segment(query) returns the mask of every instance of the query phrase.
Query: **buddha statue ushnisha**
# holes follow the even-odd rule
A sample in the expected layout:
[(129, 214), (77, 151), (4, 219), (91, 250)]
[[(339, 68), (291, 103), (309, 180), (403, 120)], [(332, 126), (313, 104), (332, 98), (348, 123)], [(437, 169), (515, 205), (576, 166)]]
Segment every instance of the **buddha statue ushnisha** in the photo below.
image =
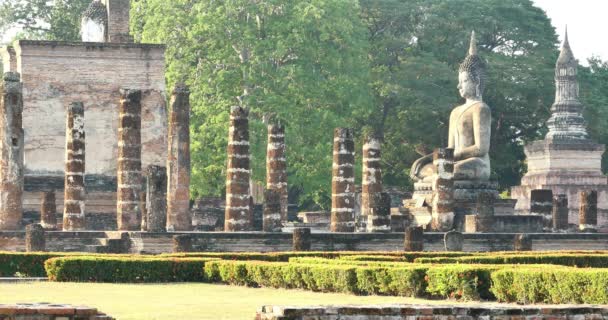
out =
[[(467, 56), (459, 67), (459, 80), (458, 89), (461, 96), (466, 100), (464, 104), (454, 108), (451, 113), (449, 123), (448, 148), (454, 148), (454, 180), (488, 181), (490, 177), (490, 160), (489, 155), (491, 128), (491, 112), (489, 107), (483, 102), (482, 95), (485, 83), (485, 63), (477, 54), (477, 48), (474, 31), (471, 36), (469, 51)], [(412, 166), (410, 176), (415, 182), (433, 182), (434, 170), (432, 162), (432, 154), (419, 158)]]
[(108, 13), (105, 5), (98, 0), (93, 0), (87, 9), (83, 14), (81, 21), (81, 38), (83, 42), (105, 42), (106, 38), (108, 19)]

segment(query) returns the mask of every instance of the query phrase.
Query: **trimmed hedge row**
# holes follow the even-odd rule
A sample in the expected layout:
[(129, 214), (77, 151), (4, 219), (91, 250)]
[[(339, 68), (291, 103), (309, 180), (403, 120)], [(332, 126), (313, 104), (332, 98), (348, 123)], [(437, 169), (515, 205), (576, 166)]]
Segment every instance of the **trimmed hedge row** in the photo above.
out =
[(579, 267), (585, 267), (604, 268), (608, 267), (608, 254), (571, 254), (567, 253), (563, 254), (536, 254), (506, 255), (491, 255), (479, 256), (457, 257), (445, 257), (419, 258), (415, 259), (415, 263), (437, 263), (441, 264), (456, 263), (469, 264), (473, 263), (480, 264), (550, 264)]
[(203, 282), (204, 278), (203, 270), (206, 262), (215, 260), (211, 258), (154, 258), (82, 256), (75, 257), (58, 257), (47, 260), (44, 264), (49, 280), (56, 281), (89, 282), (122, 282), (133, 283), (156, 282)]
[(586, 269), (564, 268), (554, 269), (506, 268), (492, 273), (491, 277), (493, 284), (491, 290), (499, 301), (508, 302), (514, 302), (527, 304), (534, 303), (567, 304), (608, 304), (608, 269)]
[(422, 266), (416, 266), (397, 268), (373, 267), (346, 265), (332, 265), (310, 264), (233, 261), (209, 261), (205, 269), (206, 279), (211, 282), (220, 282), (237, 285), (258, 286), (278, 288), (293, 288), (327, 292), (338, 292), (364, 294), (382, 294), (412, 296), (422, 296), (426, 287), (424, 279), (426, 267)]

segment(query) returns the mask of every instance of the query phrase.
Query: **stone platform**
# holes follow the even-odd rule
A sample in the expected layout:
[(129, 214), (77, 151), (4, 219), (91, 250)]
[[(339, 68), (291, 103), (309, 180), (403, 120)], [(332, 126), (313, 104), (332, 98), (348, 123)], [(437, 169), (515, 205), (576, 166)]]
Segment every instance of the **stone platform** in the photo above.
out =
[(74, 306), (62, 304), (36, 303), (22, 303), (18, 304), (0, 304), (0, 319), (5, 320), (115, 320), (112, 317), (98, 311), (97, 309), (84, 306)]
[(568, 197), (569, 217), (569, 223), (578, 224), (579, 196), (580, 191), (596, 190), (598, 195), (598, 229), (608, 229), (608, 178), (601, 172), (601, 161), (605, 146), (588, 140), (563, 141), (539, 140), (525, 147), (528, 165), (528, 171), (521, 181), (521, 185), (511, 188), (511, 198), (518, 200), (514, 210), (520, 214), (525, 214), (529, 211), (531, 190), (544, 189), (552, 190), (554, 195), (564, 194)]
[[(235, 232), (182, 232), (160, 233), (134, 232), (98, 232), (94, 231), (72, 232), (53, 231), (45, 233), (46, 251), (51, 252), (71, 251), (76, 252), (98, 252), (100, 246), (114, 252), (119, 251), (140, 254), (156, 254), (173, 252), (173, 236), (178, 235), (187, 235), (191, 237), (193, 251), (202, 252), (283, 252), (293, 250), (293, 237), (291, 233)], [(404, 232), (382, 233), (342, 233), (320, 232), (310, 234), (311, 250), (316, 251), (404, 251)], [(542, 251), (559, 250), (608, 250), (608, 234), (602, 233), (527, 233), (532, 243), (532, 250)], [(517, 233), (463, 233), (463, 251), (470, 252), (514, 251), (514, 239)], [(0, 251), (25, 251), (25, 231), (1, 231), (0, 236)], [(445, 251), (444, 238), (445, 233), (437, 232), (424, 233), (423, 245), (425, 251)]]
[[(454, 181), (454, 219), (455, 229), (461, 231), (465, 230), (465, 216), (470, 215), (477, 214), (477, 197), (482, 193), (494, 195), (494, 214), (499, 215), (512, 216), (514, 213), (515, 199), (499, 199), (498, 184), (496, 181), (457, 181)], [(414, 186), (415, 191), (411, 199), (407, 199), (403, 201), (403, 208), (405, 212), (411, 214), (415, 225), (420, 226), (425, 226), (429, 224), (431, 220), (431, 207), (433, 192), (431, 183), (418, 182)], [(520, 232), (516, 225), (514, 228), (505, 229), (501, 232)]]
[(498, 320), (544, 319), (564, 320), (571, 319), (608, 319), (608, 310), (605, 306), (565, 305), (523, 306), (509, 304), (505, 305), (493, 303), (489, 304), (417, 305), (345, 305), (323, 306), (262, 306), (256, 314), (256, 320), (302, 320), (307, 319), (328, 320), (333, 319), (348, 320), (372, 319), (383, 320), (404, 319), (419, 320), (428, 319), (441, 320), (462, 319), (475, 320), (473, 319)]

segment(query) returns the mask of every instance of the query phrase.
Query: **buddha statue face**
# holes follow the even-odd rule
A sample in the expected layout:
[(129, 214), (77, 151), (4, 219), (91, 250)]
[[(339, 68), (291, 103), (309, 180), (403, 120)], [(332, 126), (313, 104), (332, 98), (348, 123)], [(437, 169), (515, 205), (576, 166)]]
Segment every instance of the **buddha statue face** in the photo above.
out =
[(480, 81), (478, 80), (467, 71), (460, 71), (459, 74), (459, 83), (457, 87), (461, 96), (466, 99), (481, 99)]

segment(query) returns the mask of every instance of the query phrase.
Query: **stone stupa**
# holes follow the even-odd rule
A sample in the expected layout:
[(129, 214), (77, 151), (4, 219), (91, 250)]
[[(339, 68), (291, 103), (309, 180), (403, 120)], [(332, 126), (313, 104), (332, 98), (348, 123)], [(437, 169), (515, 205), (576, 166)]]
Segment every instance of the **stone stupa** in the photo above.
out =
[(585, 190), (596, 190), (598, 194), (598, 227), (606, 226), (608, 218), (608, 180), (601, 170), (602, 155), (606, 147), (590, 139), (583, 114), (583, 106), (579, 99), (579, 88), (577, 78), (577, 62), (569, 46), (567, 31), (555, 69), (555, 82), (556, 88), (555, 101), (551, 108), (551, 115), (546, 123), (549, 130), (544, 139), (533, 142), (525, 146), (524, 150), (527, 158), (528, 171), (522, 179), (520, 186), (512, 187), (511, 192), (512, 198), (518, 200), (515, 209), (517, 213), (524, 214), (529, 213), (531, 190), (542, 189), (552, 190), (553, 195), (563, 194), (567, 195), (569, 206), (569, 223), (576, 224), (578, 220), (579, 200), (579, 192)]

